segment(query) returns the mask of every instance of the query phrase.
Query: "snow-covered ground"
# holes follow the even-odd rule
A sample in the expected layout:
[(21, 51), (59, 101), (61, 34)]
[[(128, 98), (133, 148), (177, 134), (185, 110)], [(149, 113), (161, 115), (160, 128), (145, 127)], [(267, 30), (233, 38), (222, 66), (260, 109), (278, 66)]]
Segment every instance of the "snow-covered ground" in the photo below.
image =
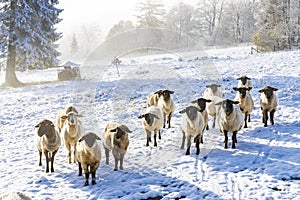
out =
[[(176, 199), (299, 199), (300, 191), (300, 116), (300, 50), (256, 54), (250, 55), (250, 47), (238, 47), (240, 48), (214, 49), (204, 51), (186, 52), (138, 57), (121, 58), (122, 63), (119, 67), (120, 78), (114, 66), (98, 67), (82, 67), (83, 80), (50, 83), (19, 88), (0, 89), (1, 114), (0, 121), (0, 194), (12, 191), (20, 191), (35, 199), (149, 199), (153, 198)], [(133, 131), (130, 135), (130, 144), (124, 162), (124, 171), (113, 171), (114, 165), (113, 156), (109, 165), (105, 165), (102, 145), (102, 161), (96, 175), (97, 184), (84, 187), (84, 178), (78, 176), (78, 168), (76, 164), (68, 164), (64, 146), (61, 147), (55, 158), (54, 173), (45, 173), (45, 160), (43, 156), (43, 167), (38, 166), (38, 153), (34, 143), (35, 124), (45, 118), (55, 121), (57, 110), (73, 104), (85, 116), (82, 120), (86, 130), (94, 132), (101, 136), (106, 123), (112, 121), (124, 123)], [(179, 109), (184, 108), (190, 101), (202, 96), (206, 84), (217, 82), (221, 84), (226, 98), (234, 98), (235, 93), (231, 88), (237, 85), (237, 78), (243, 74), (252, 78), (253, 88), (251, 92), (255, 102), (255, 106), (249, 128), (241, 130), (237, 137), (238, 141), (236, 149), (223, 149), (224, 138), (217, 128), (205, 131), (204, 144), (200, 146), (201, 152), (199, 156), (195, 155), (195, 146), (191, 147), (191, 155), (185, 156), (185, 150), (180, 149), (181, 139)], [(162, 129), (162, 139), (158, 141), (158, 147), (153, 147), (153, 143), (146, 147), (146, 138), (141, 125), (141, 120), (136, 117), (143, 112), (146, 105), (146, 96), (151, 92), (165, 88), (175, 91), (173, 96), (177, 109), (173, 116), (171, 129)], [(275, 116), (275, 126), (262, 127), (258, 90), (268, 85), (278, 88), (279, 106)], [(18, 73), (19, 80), (26, 82), (51, 81), (57, 78), (56, 69)], [(1, 72), (0, 82), (5, 78)]]

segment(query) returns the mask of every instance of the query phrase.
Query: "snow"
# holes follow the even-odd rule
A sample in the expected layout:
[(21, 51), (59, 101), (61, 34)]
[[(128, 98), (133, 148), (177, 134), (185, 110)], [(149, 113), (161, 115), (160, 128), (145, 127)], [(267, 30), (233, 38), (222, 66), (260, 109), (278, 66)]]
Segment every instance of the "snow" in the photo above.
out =
[[(26, 82), (51, 82), (44, 84), (37, 84), (20, 88), (8, 88), (0, 90), (1, 111), (0, 126), (0, 194), (12, 191), (22, 192), (34, 199), (145, 199), (149, 198), (176, 199), (184, 198), (189, 199), (298, 199), (300, 194), (299, 174), (300, 170), (300, 120), (299, 116), (300, 108), (300, 67), (300, 50), (255, 54), (251, 55), (249, 46), (243, 47), (179, 53), (123, 58), (119, 66), (120, 78), (114, 66), (105, 66), (91, 67), (82, 65), (81, 70), (82, 79), (56, 83), (57, 75), (56, 68), (42, 71), (18, 72), (19, 80)], [(78, 111), (85, 116), (82, 120), (85, 130), (94, 132), (101, 137), (106, 123), (113, 121), (126, 124), (133, 132), (130, 136), (130, 144), (124, 160), (124, 170), (114, 171), (114, 161), (111, 154), (109, 166), (105, 164), (104, 150), (101, 143), (102, 159), (96, 174), (97, 184), (84, 187), (84, 178), (78, 176), (78, 165), (67, 163), (67, 151), (62, 145), (55, 158), (54, 173), (45, 173), (45, 158), (43, 157), (43, 167), (38, 166), (38, 153), (34, 144), (35, 124), (46, 117), (55, 122), (57, 111), (69, 105), (75, 105)], [(255, 105), (248, 128), (240, 130), (237, 136), (237, 149), (223, 149), (223, 136), (216, 127), (204, 132), (204, 144), (200, 146), (201, 151), (199, 156), (195, 155), (195, 144), (191, 148), (191, 155), (185, 156), (185, 150), (180, 149), (181, 141), (180, 123), (181, 115), (177, 112), (191, 101), (202, 96), (206, 84), (213, 82), (221, 82), (226, 98), (234, 98), (235, 93), (231, 88), (237, 85), (237, 78), (244, 74), (252, 78), (253, 88), (251, 92)], [(146, 147), (146, 138), (140, 121), (137, 117), (143, 112), (146, 105), (146, 98), (149, 93), (164, 88), (175, 90), (173, 96), (177, 109), (173, 116), (171, 129), (162, 129), (162, 139), (157, 142), (158, 146), (154, 148), (153, 143)], [(279, 99), (279, 106), (275, 116), (275, 126), (262, 127), (258, 90), (268, 84), (279, 89), (276, 93)], [(4, 73), (1, 72), (0, 81), (4, 81)]]

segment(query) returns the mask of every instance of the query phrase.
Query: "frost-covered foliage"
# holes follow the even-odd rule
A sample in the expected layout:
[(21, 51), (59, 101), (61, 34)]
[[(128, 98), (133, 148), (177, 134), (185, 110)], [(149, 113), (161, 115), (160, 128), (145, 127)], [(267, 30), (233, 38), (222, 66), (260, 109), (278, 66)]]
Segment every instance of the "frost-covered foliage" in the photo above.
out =
[(59, 23), (62, 20), (57, 17), (63, 11), (54, 7), (58, 4), (58, 0), (47, 1), (43, 0), (37, 0), (31, 1), (25, 0), (21, 0), (16, 2), (10, 1), (4, 1), (1, 5), (1, 13), (0, 18), (2, 23), (0, 25), (1, 29), (0, 42), (1, 55), (6, 55), (9, 43), (15, 47), (17, 69), (24, 70), (28, 68), (47, 68), (56, 65), (58, 62), (57, 57), (61, 54), (56, 50), (57, 46), (55, 43), (61, 36), (61, 34), (56, 32), (55, 24)]

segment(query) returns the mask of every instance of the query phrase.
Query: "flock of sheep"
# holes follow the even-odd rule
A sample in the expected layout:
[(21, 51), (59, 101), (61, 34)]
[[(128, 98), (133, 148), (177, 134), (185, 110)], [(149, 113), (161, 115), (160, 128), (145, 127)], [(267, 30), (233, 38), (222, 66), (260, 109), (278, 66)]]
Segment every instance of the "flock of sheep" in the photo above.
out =
[[(181, 147), (183, 150), (186, 142), (186, 155), (190, 154), (191, 141), (192, 137), (196, 146), (196, 154), (200, 154), (200, 143), (203, 143), (203, 134), (204, 130), (209, 130), (208, 119), (209, 115), (213, 117), (212, 127), (215, 128), (216, 123), (224, 135), (224, 148), (228, 148), (228, 133), (232, 132), (232, 148), (236, 148), (237, 138), (237, 132), (243, 128), (247, 128), (247, 122), (250, 122), (250, 115), (254, 107), (254, 103), (250, 93), (252, 88), (251, 79), (246, 76), (243, 76), (238, 79), (238, 86), (232, 89), (236, 92), (236, 97), (232, 100), (228, 99), (224, 99), (221, 89), (221, 85), (215, 84), (207, 85), (202, 98), (192, 101), (183, 109), (178, 112), (182, 115), (180, 128), (182, 132), (182, 143)], [(83, 125), (79, 118), (83, 117), (78, 112), (74, 106), (70, 106), (65, 109), (59, 111), (57, 117), (57, 130), (53, 122), (46, 119), (37, 124), (36, 145), (39, 152), (39, 165), (42, 166), (42, 153), (46, 158), (46, 173), (49, 173), (49, 161), (51, 173), (55, 171), (53, 165), (55, 156), (62, 142), (68, 151), (68, 162), (72, 164), (72, 152), (71, 148), (73, 147), (73, 163), (78, 162), (78, 173), (81, 177), (83, 168), (85, 176), (85, 186), (89, 185), (89, 176), (92, 175), (92, 184), (96, 184), (95, 173), (100, 164), (101, 156), (100, 148), (97, 142), (100, 138), (95, 133), (89, 132), (84, 132)], [(168, 90), (159, 90), (148, 95), (147, 100), (147, 107), (144, 113), (137, 117), (142, 120), (142, 124), (146, 135), (146, 147), (151, 141), (151, 134), (153, 131), (154, 146), (157, 146), (157, 135), (161, 140), (161, 129), (166, 127), (170, 129), (172, 115), (175, 111), (175, 105), (171, 95), (175, 92)], [(128, 133), (132, 133), (126, 125), (115, 123), (108, 123), (104, 130), (102, 141), (105, 152), (106, 160), (106, 164), (109, 164), (109, 152), (111, 151), (115, 160), (115, 165), (114, 170), (123, 169), (123, 160), (127, 150), (129, 143)], [(270, 123), (274, 125), (274, 116), (278, 103), (278, 99), (275, 93), (278, 89), (268, 86), (258, 91), (261, 93), (260, 102), (262, 113), (262, 121), (266, 128), (268, 119), (268, 112), (270, 112)]]

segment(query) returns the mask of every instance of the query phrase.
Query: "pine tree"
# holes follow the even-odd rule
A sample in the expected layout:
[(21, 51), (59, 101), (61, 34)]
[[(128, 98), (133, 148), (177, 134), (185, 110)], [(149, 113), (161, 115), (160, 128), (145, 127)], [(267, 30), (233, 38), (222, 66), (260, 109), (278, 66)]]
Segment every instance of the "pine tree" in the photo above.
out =
[(71, 52), (69, 52), (73, 55), (78, 52), (78, 45), (76, 37), (76, 36), (75, 32), (72, 37), (71, 46)]
[(1, 0), (1, 13), (0, 18), (2, 23), (0, 24), (2, 32), (0, 40), (1, 44), (0, 44), (2, 55), (7, 57), (6, 76), (6, 85), (13, 86), (18, 86), (21, 84), (18, 80), (15, 72), (16, 68), (21, 70), (25, 70), (28, 68), (47, 68), (56, 65), (58, 61), (57, 57), (60, 53), (56, 50), (57, 46), (55, 43), (61, 36), (61, 34), (57, 33), (54, 25), (61, 21), (57, 16), (63, 11), (54, 7), (58, 4), (58, 0), (10, 0)]
[(139, 27), (156, 27), (156, 28), (160, 27), (164, 27), (165, 25), (163, 18), (164, 18), (166, 12), (164, 8), (164, 5), (158, 0), (145, 0), (145, 2), (140, 2), (138, 5), (138, 12), (140, 13), (137, 17), (138, 28)]

